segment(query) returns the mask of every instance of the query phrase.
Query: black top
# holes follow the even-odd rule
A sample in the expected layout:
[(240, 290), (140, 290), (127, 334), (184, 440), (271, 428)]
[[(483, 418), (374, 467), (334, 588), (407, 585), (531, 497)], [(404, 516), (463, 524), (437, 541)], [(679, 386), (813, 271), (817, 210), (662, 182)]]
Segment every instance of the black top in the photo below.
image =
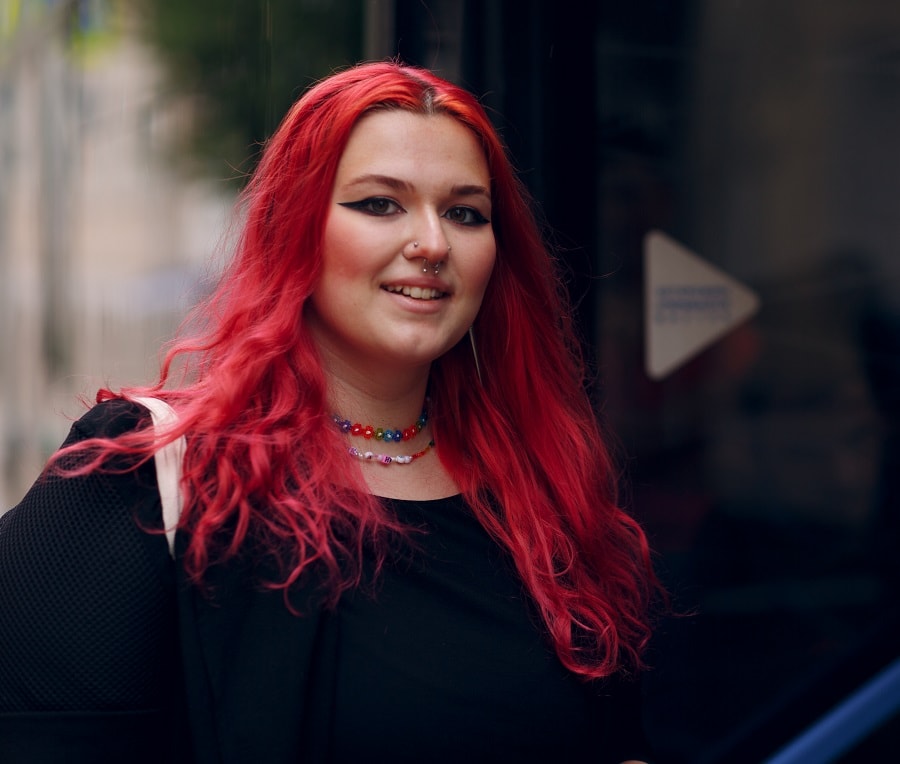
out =
[[(649, 758), (641, 732), (638, 687), (614, 680), (586, 683), (564, 670), (544, 636), (543, 629), (506, 553), (490, 539), (460, 497), (425, 502), (388, 501), (401, 520), (416, 530), (399, 547), (373, 587), (344, 596), (334, 613), (291, 616), (278, 593), (258, 591), (238, 563), (216, 572), (216, 596), (212, 601), (178, 582), (178, 566), (170, 562), (164, 538), (140, 528), (160, 525), (154, 469), (151, 461), (137, 471), (64, 480), (51, 477), (40, 480), (19, 506), (0, 517), (0, 762), (130, 760), (191, 760), (192, 739), (197, 761), (447, 762), (580, 760), (606, 762)], [(114, 402), (96, 407), (74, 426), (69, 440), (126, 431), (146, 419), (146, 411), (132, 403)]]
[(334, 762), (379, 761), (464, 761), (476, 751), (486, 760), (570, 761), (575, 754), (602, 753), (623, 730), (609, 727), (617, 709), (602, 685), (586, 684), (564, 669), (544, 638), (510, 560), (489, 537), (459, 497), (427, 502), (391, 501), (400, 519), (424, 532), (413, 537), (419, 549), (401, 556), (384, 571), (374, 598), (358, 592), (344, 600), (337, 613), (340, 628), (332, 741)]

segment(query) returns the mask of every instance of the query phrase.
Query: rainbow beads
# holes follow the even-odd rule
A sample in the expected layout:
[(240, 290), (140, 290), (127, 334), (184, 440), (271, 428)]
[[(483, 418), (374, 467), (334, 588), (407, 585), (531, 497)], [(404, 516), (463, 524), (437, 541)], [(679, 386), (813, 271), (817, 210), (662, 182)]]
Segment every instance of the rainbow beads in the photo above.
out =
[(392, 442), (408, 441), (416, 437), (427, 426), (428, 415), (426, 406), (416, 421), (406, 429), (376, 428), (371, 425), (363, 425), (359, 423), (353, 423), (336, 413), (331, 416), (341, 432), (369, 440), (373, 439), (377, 441)]
[[(384, 428), (352, 422), (335, 413), (332, 418), (336, 425), (342, 433), (362, 438), (366, 440), (373, 440), (387, 443), (405, 441), (410, 441), (425, 429), (428, 421), (427, 404), (428, 400), (416, 422), (404, 429)], [(359, 449), (353, 446), (348, 448), (348, 454), (363, 461), (373, 461), (388, 466), (392, 464), (409, 464), (426, 454), (434, 445), (434, 441), (430, 441), (422, 450), (408, 455), (392, 455), (376, 453), (372, 451)]]

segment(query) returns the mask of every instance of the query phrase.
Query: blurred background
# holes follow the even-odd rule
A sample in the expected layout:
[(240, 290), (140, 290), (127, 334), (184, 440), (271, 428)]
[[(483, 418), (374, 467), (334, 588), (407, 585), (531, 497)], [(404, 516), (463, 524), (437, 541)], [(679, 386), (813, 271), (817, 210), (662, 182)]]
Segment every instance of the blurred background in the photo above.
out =
[[(597, 374), (596, 407), (613, 433), (625, 474), (624, 501), (649, 531), (662, 575), (683, 615), (660, 623), (647, 682), (647, 728), (663, 762), (757, 762), (765, 759), (898, 658), (900, 396), (900, 3), (874, 0), (631, 0), (458, 0), (0, 0), (0, 509), (16, 504), (96, 387), (153, 380), (161, 347), (216, 272), (232, 202), (288, 105), (313, 81), (354, 61), (394, 56), (432, 68), (480, 95), (502, 133), (565, 266), (583, 337)], [(661, 377), (647, 372), (648, 315), (644, 247), (648, 232), (659, 230), (758, 295), (759, 311)], [(853, 741), (836, 761), (871, 761), (900, 744), (897, 710)]]

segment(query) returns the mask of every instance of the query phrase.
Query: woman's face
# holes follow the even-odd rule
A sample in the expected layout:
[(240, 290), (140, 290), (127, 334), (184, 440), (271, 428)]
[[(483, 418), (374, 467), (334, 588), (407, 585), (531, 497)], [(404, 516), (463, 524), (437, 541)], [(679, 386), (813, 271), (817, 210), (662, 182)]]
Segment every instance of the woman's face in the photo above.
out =
[(475, 320), (497, 255), (491, 219), (490, 177), (484, 154), (473, 132), (447, 115), (425, 116), (397, 110), (371, 112), (356, 124), (337, 169), (324, 235), (322, 276), (311, 298), (308, 315), (313, 335), (325, 355), (367, 374), (427, 366), (457, 343)]

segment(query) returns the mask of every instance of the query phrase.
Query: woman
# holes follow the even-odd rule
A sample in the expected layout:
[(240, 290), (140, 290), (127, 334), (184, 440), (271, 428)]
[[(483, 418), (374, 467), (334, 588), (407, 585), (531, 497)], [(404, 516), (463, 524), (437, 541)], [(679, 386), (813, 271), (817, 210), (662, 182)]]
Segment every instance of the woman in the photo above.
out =
[[(244, 221), (234, 257), (216, 289), (186, 324), (193, 332), (173, 344), (154, 388), (98, 393), (98, 404), (76, 424), (49, 471), (0, 525), (0, 760), (9, 761), (89, 760), (288, 761), (563, 761), (575, 758), (615, 762), (645, 758), (633, 678), (649, 635), (646, 612), (655, 583), (644, 534), (615, 503), (615, 475), (583, 388), (583, 370), (553, 265), (496, 133), (474, 97), (426, 71), (391, 63), (376, 63), (342, 71), (316, 85), (295, 104), (268, 145), (242, 198)], [(153, 453), (186, 435), (174, 566), (167, 553)], [(141, 396), (164, 398), (177, 413), (177, 427), (153, 429)]]

